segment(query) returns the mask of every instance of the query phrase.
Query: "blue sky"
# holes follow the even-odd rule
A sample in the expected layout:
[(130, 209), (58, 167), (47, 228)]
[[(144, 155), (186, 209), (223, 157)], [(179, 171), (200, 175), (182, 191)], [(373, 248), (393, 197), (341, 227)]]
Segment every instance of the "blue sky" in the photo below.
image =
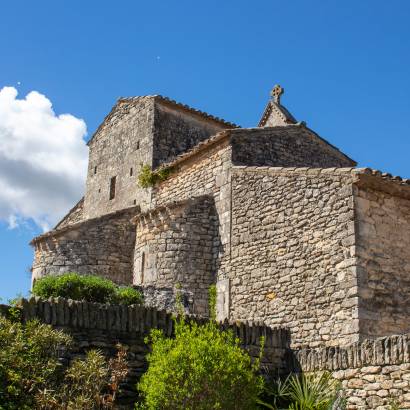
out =
[[(28, 292), (30, 281), (27, 271), (32, 262), (32, 251), (28, 244), (31, 238), (42, 231), (41, 212), (50, 213), (49, 221), (80, 194), (83, 188), (75, 162), (85, 159), (79, 138), (88, 139), (119, 96), (162, 94), (246, 127), (257, 125), (273, 84), (280, 83), (286, 91), (282, 101), (298, 120), (305, 120), (308, 126), (359, 162), (359, 166), (369, 166), (409, 178), (410, 116), (410, 2), (406, 0), (319, 1), (314, 0), (262, 1), (155, 1), (35, 1), (8, 0), (0, 3), (0, 87), (15, 87), (18, 97), (8, 94), (13, 103), (33, 91), (32, 98), (45, 116), (42, 127), (54, 124), (48, 138), (59, 139), (68, 127), (77, 140), (68, 148), (42, 140), (42, 132), (35, 134), (40, 141), (34, 148), (16, 143), (7, 152), (18, 146), (31, 158), (42, 158), (47, 170), (42, 172), (23, 159), (8, 159), (7, 166), (0, 163), (0, 183), (21, 184), (25, 203), (8, 204), (9, 198), (0, 192), (0, 296), (4, 299)], [(57, 152), (66, 153), (64, 173), (59, 173), (59, 163), (50, 159)], [(51, 102), (56, 115), (70, 113), (70, 117), (56, 119), (47, 110), (47, 101)], [(65, 197), (58, 189), (61, 179), (72, 189)], [(0, 122), (0, 143), (4, 148), (9, 139)], [(48, 148), (55, 145), (55, 149), (47, 160)], [(51, 170), (62, 179), (49, 178)], [(30, 121), (39, 122), (31, 114)]]

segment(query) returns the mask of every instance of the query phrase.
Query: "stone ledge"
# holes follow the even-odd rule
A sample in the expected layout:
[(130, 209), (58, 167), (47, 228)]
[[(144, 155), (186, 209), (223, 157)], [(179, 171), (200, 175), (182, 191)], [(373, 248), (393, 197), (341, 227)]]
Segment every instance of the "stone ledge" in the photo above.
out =
[[(138, 305), (115, 305), (92, 303), (61, 298), (50, 298), (45, 300), (35, 296), (28, 299), (22, 299), (21, 309), (23, 322), (37, 318), (42, 322), (59, 328), (94, 329), (104, 330), (110, 333), (127, 332), (134, 334), (146, 334), (153, 328), (160, 328), (166, 335), (171, 336), (174, 331), (174, 321), (172, 312)], [(259, 346), (261, 337), (265, 337), (265, 347), (287, 349), (289, 345), (289, 331), (284, 328), (273, 328), (266, 326), (262, 323), (241, 322), (225, 320), (217, 323), (221, 330), (231, 329), (244, 345), (254, 345)], [(186, 319), (195, 321), (201, 324), (207, 323), (208, 319), (194, 315), (188, 315)]]
[(407, 363), (410, 361), (410, 334), (404, 334), (372, 339), (368, 339), (343, 347), (329, 347), (313, 349), (299, 349), (293, 351), (293, 368), (308, 371), (327, 370), (332, 371), (367, 367), (371, 366), (392, 365)]
[[(303, 167), (299, 168), (289, 167), (248, 166), (238, 166), (236, 165), (232, 167), (232, 172), (237, 174), (242, 172), (253, 173), (263, 173), (284, 176), (298, 175), (309, 176), (316, 176), (325, 175), (338, 177), (343, 176), (352, 177), (352, 182), (359, 186), (368, 187), (385, 191), (394, 195), (401, 196), (400, 193), (410, 197), (410, 179), (403, 178), (399, 176), (393, 176), (393, 175), (369, 168), (313, 168)], [(391, 187), (401, 188), (405, 191), (399, 192)]]
[(137, 224), (144, 219), (149, 218), (154, 219), (163, 213), (168, 213), (169, 211), (184, 207), (191, 204), (195, 204), (207, 200), (212, 201), (213, 197), (210, 195), (202, 195), (200, 196), (196, 196), (185, 199), (178, 201), (172, 201), (156, 207), (155, 208), (139, 214), (132, 218), (131, 221), (132, 223)]

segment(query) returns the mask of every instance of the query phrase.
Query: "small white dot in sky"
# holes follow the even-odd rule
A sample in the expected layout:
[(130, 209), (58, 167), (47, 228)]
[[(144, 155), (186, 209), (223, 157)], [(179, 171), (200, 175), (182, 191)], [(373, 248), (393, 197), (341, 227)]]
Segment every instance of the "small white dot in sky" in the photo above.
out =
[(155, 57), (158, 59), (156, 60), (160, 60), (161, 57), (159, 56)]
[(21, 82), (19, 81), (18, 80), (17, 85), (21, 85)]

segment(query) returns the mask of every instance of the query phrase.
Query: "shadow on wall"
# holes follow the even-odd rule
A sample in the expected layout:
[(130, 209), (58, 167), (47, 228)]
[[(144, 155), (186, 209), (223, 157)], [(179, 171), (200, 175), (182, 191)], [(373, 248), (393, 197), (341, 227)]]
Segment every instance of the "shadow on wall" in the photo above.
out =
[(135, 254), (134, 276), (135, 284), (143, 290), (146, 305), (163, 309), (174, 310), (176, 297), (179, 292), (187, 312), (205, 316), (209, 316), (208, 297), (209, 286), (216, 283), (216, 272), (218, 271), (223, 250), (219, 231), (220, 223), (213, 196), (206, 195), (179, 202), (146, 214), (137, 221), (137, 236)]

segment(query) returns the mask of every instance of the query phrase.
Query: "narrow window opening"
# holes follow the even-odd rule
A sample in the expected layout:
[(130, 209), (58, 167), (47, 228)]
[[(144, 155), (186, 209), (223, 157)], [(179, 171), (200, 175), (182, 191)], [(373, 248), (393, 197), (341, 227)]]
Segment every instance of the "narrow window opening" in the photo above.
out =
[(140, 143), (138, 140), (136, 144), (136, 149), (139, 149), (140, 147)]
[(99, 188), (98, 191), (98, 193), (101, 193), (101, 188)]
[(144, 277), (145, 263), (145, 252), (142, 252), (141, 259), (141, 285), (144, 281)]
[(94, 174), (98, 173), (97, 172), (97, 166), (95, 166), (94, 169)]
[(131, 166), (130, 171), (130, 176), (133, 176), (133, 169)]
[(116, 179), (116, 176), (115, 176), (111, 178), (110, 183), (110, 192), (109, 199), (111, 200), (115, 198)]
[(134, 205), (136, 205), (136, 199), (134, 199), (133, 202)]

